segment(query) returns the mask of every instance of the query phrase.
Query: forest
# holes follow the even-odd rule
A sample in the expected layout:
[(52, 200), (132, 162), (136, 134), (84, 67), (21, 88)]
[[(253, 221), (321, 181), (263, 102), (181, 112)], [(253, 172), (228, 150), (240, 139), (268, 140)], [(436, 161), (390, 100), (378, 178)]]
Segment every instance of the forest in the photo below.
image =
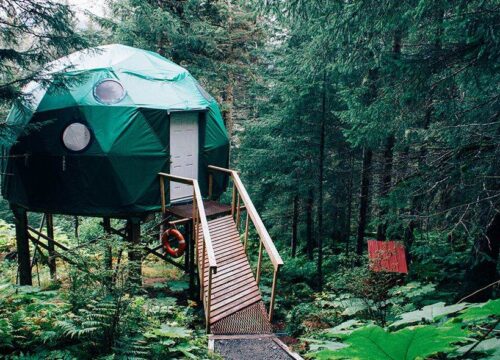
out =
[[(2, 181), (16, 181), (4, 166), (10, 155), (4, 150), (15, 145), (19, 128), (6, 120), (12, 106), (33, 101), (23, 90), (34, 81), (48, 87), (52, 84), (44, 65), (78, 50), (109, 44), (120, 44), (154, 52), (185, 68), (218, 103), (229, 140), (229, 165), (237, 170), (284, 263), (277, 276), (275, 295), (272, 263), (262, 262), (261, 291), (265, 304), (276, 296), (272, 325), (274, 334), (300, 359), (410, 360), (415, 359), (500, 359), (500, 2), (496, 0), (288, 0), (108, 0), (91, 6), (103, 8), (98, 14), (85, 8), (86, 1), (28, 0), (1, 0), (0, 5), (0, 143), (2, 150)], [(52, 235), (44, 228), (48, 219), (40, 212), (28, 212), (29, 222), (44, 236), (51, 236), (70, 251), (51, 259), (44, 249), (31, 242), (32, 286), (20, 286), (15, 209), (3, 197), (0, 202), (0, 359), (237, 359), (208, 349), (203, 305), (190, 287), (189, 274), (153, 255), (141, 254), (142, 282), (134, 278), (134, 252), (116, 231), (102, 231), (103, 218), (54, 214)], [(371, 240), (402, 245), (407, 272), (379, 271), (368, 248)], [(252, 269), (260, 272), (261, 260), (257, 230), (249, 230), (248, 253)], [(143, 242), (158, 243), (158, 230), (152, 221), (142, 224)], [(125, 220), (112, 219), (109, 226), (126, 228)], [(231, 201), (229, 186), (220, 199)], [(22, 131), (40, 132), (36, 125)]]

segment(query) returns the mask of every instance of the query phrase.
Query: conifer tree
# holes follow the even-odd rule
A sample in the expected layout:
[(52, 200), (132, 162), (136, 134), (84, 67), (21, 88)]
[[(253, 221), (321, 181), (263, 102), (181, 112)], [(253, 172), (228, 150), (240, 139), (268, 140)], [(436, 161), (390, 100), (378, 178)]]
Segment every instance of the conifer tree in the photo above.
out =
[[(4, 118), (8, 109), (14, 100), (27, 101), (27, 97), (22, 94), (21, 89), (33, 80), (43, 84), (47, 82), (43, 70), (47, 63), (70, 52), (88, 46), (88, 41), (75, 29), (74, 14), (69, 6), (53, 0), (5, 0), (0, 3), (0, 114)], [(0, 123), (0, 143), (4, 144), (11, 141), (10, 130), (4, 123)]]

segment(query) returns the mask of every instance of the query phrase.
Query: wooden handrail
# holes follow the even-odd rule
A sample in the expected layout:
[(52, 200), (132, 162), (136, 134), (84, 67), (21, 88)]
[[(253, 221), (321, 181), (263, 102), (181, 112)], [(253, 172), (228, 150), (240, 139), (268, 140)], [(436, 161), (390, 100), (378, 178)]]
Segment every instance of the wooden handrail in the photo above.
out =
[(182, 183), (188, 185), (192, 185), (194, 180), (195, 179), (179, 176), (161, 172), (157, 175), (168, 178), (171, 180), (173, 180), (176, 182)]
[(161, 172), (157, 174), (160, 176), (161, 193), (162, 201), (162, 210), (165, 211), (164, 204), (166, 203), (165, 198), (164, 183), (163, 178), (166, 178), (172, 181), (181, 183), (193, 186), (193, 188), (195, 199), (193, 199), (193, 209), (195, 206), (195, 201), (198, 212), (203, 232), (203, 237), (209, 264), (209, 266), (215, 274), (217, 270), (217, 264), (214, 252), (205, 211), (199, 186), (198, 181), (194, 179), (178, 176)]
[[(231, 215), (236, 217), (236, 225), (239, 230), (240, 222), (240, 199), (242, 200), (246, 211), (246, 216), (244, 238), (244, 243), (245, 253), (247, 250), (249, 218), (251, 220), (259, 236), (259, 248), (258, 261), (256, 273), (256, 282), (258, 285), (261, 277), (262, 257), (263, 248), (265, 248), (273, 265), (274, 270), (268, 316), (270, 321), (272, 321), (276, 295), (277, 280), (279, 269), (284, 264), (269, 234), (251, 200), (249, 195), (240, 178), (237, 171), (209, 165), (209, 177), (213, 176), (211, 172), (216, 171), (222, 172), (230, 175), (233, 182), (233, 186), (231, 208)], [(213, 179), (209, 179), (209, 194), (212, 194)]]
[(217, 263), (215, 257), (215, 255), (211, 238), (209, 231), (208, 223), (199, 185), (197, 180), (193, 180), (193, 185), (197, 206), (199, 214), (199, 219), (201, 222), (203, 234), (205, 241), (206, 250), (209, 263), (209, 267), (213, 269), (215, 274), (217, 270)]
[(232, 174), (234, 170), (229, 169), (216, 166), (212, 165), (209, 165), (208, 167), (209, 169), (221, 172), (227, 173), (231, 175), (233, 175)]
[(255, 207), (237, 172), (237, 171), (210, 165), (207, 167), (211, 170), (222, 172), (230, 174), (241, 198), (245, 206), (247, 212), (254, 224), (256, 230), (259, 235), (275, 269), (284, 264), (272, 240)]

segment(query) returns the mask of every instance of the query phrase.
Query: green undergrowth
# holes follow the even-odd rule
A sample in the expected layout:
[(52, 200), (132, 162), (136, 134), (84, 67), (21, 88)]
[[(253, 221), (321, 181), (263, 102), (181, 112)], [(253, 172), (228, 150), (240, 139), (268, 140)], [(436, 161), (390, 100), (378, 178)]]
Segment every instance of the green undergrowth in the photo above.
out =
[[(16, 275), (16, 263), (8, 260), (1, 261), (0, 282), (0, 358), (11, 359), (212, 359), (217, 357), (208, 352), (202, 310), (196, 302), (190, 300), (188, 283), (181, 271), (151, 257), (146, 258), (143, 263), (143, 286), (139, 287), (133, 280), (134, 264), (127, 261), (127, 244), (116, 238), (99, 234), (96, 222), (81, 223), (79, 243), (89, 244), (66, 254), (70, 258), (72, 265), (58, 261), (58, 281), (50, 281), (45, 258), (38, 256), (39, 266), (34, 268), (33, 280), (37, 286), (14, 286)], [(111, 249), (113, 257), (112, 268), (104, 266), (106, 249)], [(66, 235), (71, 247), (78, 247), (76, 239), (70, 235)], [(0, 224), (2, 234), (9, 233), (11, 229)], [(88, 242), (96, 236), (100, 236), (99, 242)]]
[[(458, 279), (463, 276), (466, 254), (458, 249), (451, 253), (449, 243), (442, 241), (438, 234), (430, 234), (436, 239), (430, 247), (426, 242), (417, 241), (412, 252), (412, 261), (407, 275), (371, 271), (365, 257), (339, 255), (327, 250), (324, 263), (325, 277), (323, 289), (319, 291), (317, 285), (317, 273), (315, 265), (304, 256), (292, 258), (284, 254), (285, 265), (280, 274), (276, 319), (283, 324), (283, 333), (298, 340), (289, 342), (292, 347), (308, 359), (408, 360), (413, 359), (500, 359), (500, 299), (477, 304), (463, 301)], [(498, 290), (494, 288), (492, 299), (496, 299)], [(270, 280), (264, 277), (264, 283)]]

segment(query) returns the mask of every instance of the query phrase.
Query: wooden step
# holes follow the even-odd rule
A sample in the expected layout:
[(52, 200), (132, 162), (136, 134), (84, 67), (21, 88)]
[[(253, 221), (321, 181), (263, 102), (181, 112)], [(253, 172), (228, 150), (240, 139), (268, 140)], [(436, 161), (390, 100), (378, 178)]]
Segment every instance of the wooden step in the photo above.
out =
[[(212, 275), (212, 285), (211, 308), (209, 323), (212, 324), (243, 310), (254, 304), (262, 301), (262, 297), (256, 282), (237, 229), (234, 219), (230, 215), (208, 221), (208, 225), (218, 267), (216, 274)], [(205, 254), (201, 254), (202, 250), (203, 235), (201, 227), (199, 227), (198, 236), (198, 261), (199, 271), (203, 273), (202, 278), (206, 295), (208, 290), (208, 262)], [(205, 269), (201, 269), (203, 262), (203, 256), (205, 256)], [(202, 297), (206, 300), (206, 296)]]

